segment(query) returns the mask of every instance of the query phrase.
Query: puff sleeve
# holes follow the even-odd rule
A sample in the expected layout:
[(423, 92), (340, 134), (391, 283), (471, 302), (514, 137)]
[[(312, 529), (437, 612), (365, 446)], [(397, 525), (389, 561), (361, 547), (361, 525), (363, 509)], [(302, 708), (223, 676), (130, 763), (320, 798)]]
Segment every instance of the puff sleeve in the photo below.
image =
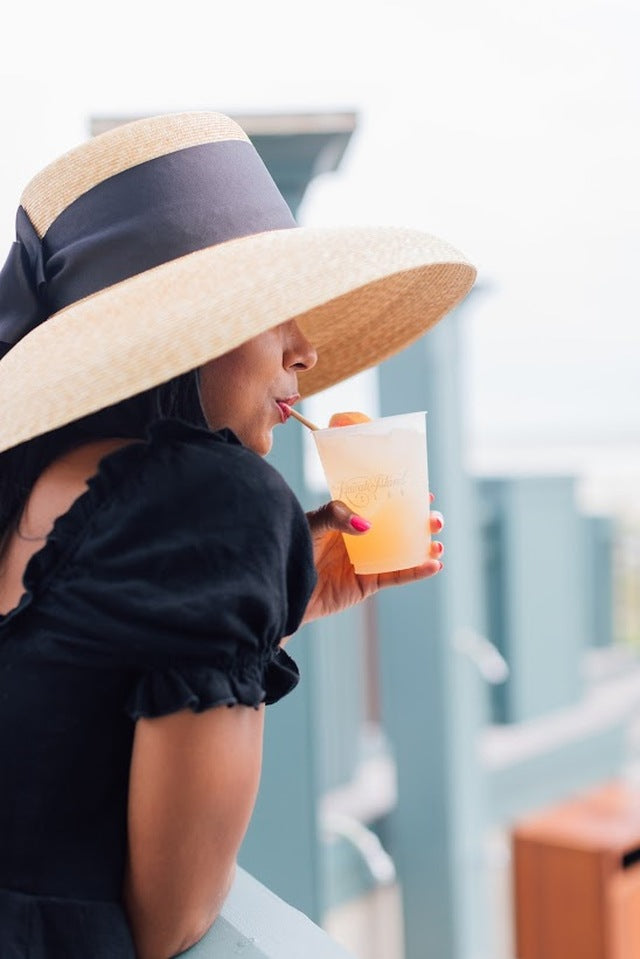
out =
[[(126, 708), (132, 719), (162, 715), (185, 708), (199, 711), (220, 704), (275, 702), (297, 684), (297, 666), (277, 644), (298, 628), (316, 579), (308, 525), (299, 503), (278, 472), (244, 446), (228, 430), (212, 434), (176, 423), (158, 425), (149, 443), (132, 446), (103, 461), (92, 492), (100, 497), (100, 483), (114, 490), (92, 515), (71, 560), (53, 588), (64, 590), (68, 609), (74, 610), (75, 630), (92, 660), (107, 665), (114, 660), (131, 675), (131, 689)], [(128, 480), (117, 482), (124, 472)]]

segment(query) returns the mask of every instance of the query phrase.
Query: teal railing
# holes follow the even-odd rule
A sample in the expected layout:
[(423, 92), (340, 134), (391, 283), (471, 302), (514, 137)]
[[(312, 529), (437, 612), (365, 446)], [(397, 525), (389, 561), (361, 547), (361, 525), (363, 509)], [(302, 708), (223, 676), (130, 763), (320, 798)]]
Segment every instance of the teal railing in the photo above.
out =
[(301, 912), (288, 905), (242, 869), (238, 869), (235, 881), (219, 916), (209, 931), (201, 941), (181, 955), (185, 959), (233, 959), (240, 956), (244, 959), (299, 959), (303, 956), (307, 959), (353, 959), (352, 954), (347, 952)]

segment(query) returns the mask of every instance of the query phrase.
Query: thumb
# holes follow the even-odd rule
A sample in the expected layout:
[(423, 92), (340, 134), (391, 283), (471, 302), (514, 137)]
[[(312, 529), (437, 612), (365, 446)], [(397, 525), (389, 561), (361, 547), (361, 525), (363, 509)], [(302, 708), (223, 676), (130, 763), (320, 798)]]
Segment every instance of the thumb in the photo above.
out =
[(318, 509), (307, 513), (307, 518), (312, 534), (317, 535), (332, 531), (336, 531), (344, 533), (357, 535), (367, 532), (372, 525), (369, 521), (350, 510), (346, 504), (338, 500), (334, 500), (325, 504)]

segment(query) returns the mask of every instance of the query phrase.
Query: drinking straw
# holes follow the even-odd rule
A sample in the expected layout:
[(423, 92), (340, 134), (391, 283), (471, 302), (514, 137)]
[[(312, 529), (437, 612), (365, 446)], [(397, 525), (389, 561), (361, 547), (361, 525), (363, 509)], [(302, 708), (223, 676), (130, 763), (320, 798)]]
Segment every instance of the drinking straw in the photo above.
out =
[(296, 410), (290, 406), (286, 406), (286, 404), (281, 404), (286, 407), (288, 411), (292, 416), (309, 429), (313, 431), (319, 430), (320, 428), (301, 414)]

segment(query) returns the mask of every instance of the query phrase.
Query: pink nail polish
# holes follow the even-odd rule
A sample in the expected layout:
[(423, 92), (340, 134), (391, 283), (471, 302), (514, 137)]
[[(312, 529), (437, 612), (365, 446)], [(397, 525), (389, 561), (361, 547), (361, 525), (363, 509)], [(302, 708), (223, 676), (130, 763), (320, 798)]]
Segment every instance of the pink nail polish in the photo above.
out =
[(359, 532), (363, 532), (369, 530), (372, 524), (367, 520), (361, 517), (357, 516), (353, 516), (350, 521), (352, 528)]

